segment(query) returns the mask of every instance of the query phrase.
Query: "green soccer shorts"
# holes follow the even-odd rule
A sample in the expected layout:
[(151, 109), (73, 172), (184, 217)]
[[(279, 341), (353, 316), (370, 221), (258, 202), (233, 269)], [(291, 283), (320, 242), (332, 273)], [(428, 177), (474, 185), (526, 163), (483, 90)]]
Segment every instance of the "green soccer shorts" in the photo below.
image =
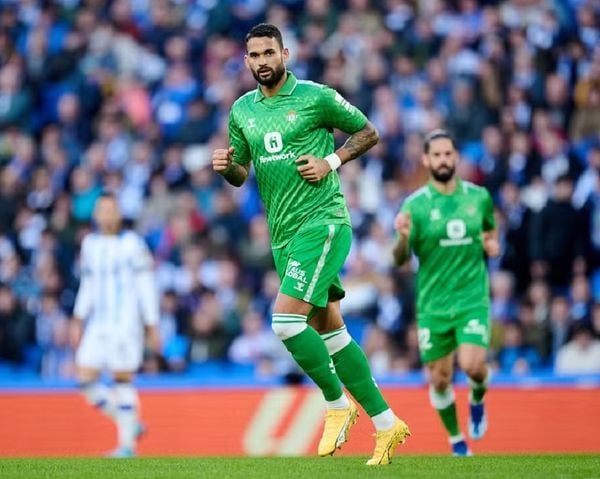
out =
[(287, 295), (304, 301), (322, 309), (328, 302), (342, 299), (345, 295), (340, 278), (339, 273), (343, 266), (351, 247), (352, 235), (352, 228), (345, 224), (331, 224), (327, 225), (313, 225), (301, 228), (293, 238), (285, 247), (273, 250), (274, 262), (281, 281), (280, 291)]
[(489, 307), (480, 307), (466, 312), (443, 317), (427, 315), (418, 315), (417, 321), (418, 331), (419, 349), (422, 361), (425, 363), (440, 359), (455, 351), (460, 344), (472, 344), (489, 348), (490, 332)]

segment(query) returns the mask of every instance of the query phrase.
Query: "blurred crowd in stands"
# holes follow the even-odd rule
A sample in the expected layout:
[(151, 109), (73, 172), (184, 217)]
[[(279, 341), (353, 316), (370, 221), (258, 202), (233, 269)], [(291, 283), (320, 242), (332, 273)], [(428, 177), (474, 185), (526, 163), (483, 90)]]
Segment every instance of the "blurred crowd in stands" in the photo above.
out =
[(460, 176), (489, 188), (495, 202), (502, 249), (501, 257), (490, 262), (493, 334), (490, 358), (498, 370), (515, 375), (551, 368), (557, 373), (600, 372), (600, 8), (599, 0), (218, 0), (0, 0), (0, 360), (5, 366), (38, 370), (44, 378), (72, 378), (74, 359), (67, 328), (79, 277), (78, 246), (88, 230), (95, 200), (104, 189), (117, 195), (128, 224), (143, 235), (154, 253), (160, 293), (164, 362), (149, 356), (143, 367), (146, 372), (179, 371), (213, 359), (255, 365), (259, 376), (289, 373), (289, 357), (270, 329), (270, 307), (280, 284), (273, 267), (267, 228), (253, 178), (239, 190), (227, 185), (209, 167), (211, 151), (227, 145), (227, 115), (233, 100), (256, 84), (243, 65), (244, 33), (261, 20), (279, 25), (292, 55), (288, 67), (297, 77), (329, 84), (366, 113), (380, 132), (381, 142), (367, 154), (339, 170), (354, 226), (354, 244), (342, 278), (348, 293), (341, 306), (352, 330), (358, 333), (377, 377), (420, 369), (414, 320), (414, 264), (399, 270), (392, 266), (393, 219), (404, 198), (428, 179), (421, 162), (423, 133), (443, 125), (457, 137), (462, 156)]

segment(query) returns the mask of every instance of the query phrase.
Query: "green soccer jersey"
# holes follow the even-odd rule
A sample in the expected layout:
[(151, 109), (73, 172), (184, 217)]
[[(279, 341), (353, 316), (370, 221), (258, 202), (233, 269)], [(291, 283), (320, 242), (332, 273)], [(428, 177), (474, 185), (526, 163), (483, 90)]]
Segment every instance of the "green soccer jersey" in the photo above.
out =
[(319, 158), (323, 158), (334, 151), (333, 128), (352, 134), (363, 128), (367, 122), (366, 117), (334, 90), (326, 86), (308, 81), (297, 80), (293, 74), (288, 71), (288, 78), (276, 96), (266, 98), (258, 88), (243, 95), (233, 104), (229, 118), (229, 130), (230, 144), (235, 148), (233, 160), (243, 165), (251, 161), (255, 168), (258, 187), (265, 207), (273, 248), (283, 247), (294, 235), (299, 228), (308, 224), (351, 224), (337, 173), (333, 172), (317, 183), (310, 183), (303, 179), (297, 171), (296, 159), (305, 154), (311, 154)]
[(451, 194), (440, 193), (430, 183), (421, 188), (407, 198), (402, 207), (402, 211), (411, 214), (411, 229), (409, 244), (419, 260), (419, 267), (417, 275), (417, 306), (418, 314), (441, 318), (448, 317), (476, 308), (489, 307), (489, 284), (483, 246), (483, 232), (495, 229), (495, 224), (492, 200), (487, 190), (468, 182), (457, 179), (457, 189)]

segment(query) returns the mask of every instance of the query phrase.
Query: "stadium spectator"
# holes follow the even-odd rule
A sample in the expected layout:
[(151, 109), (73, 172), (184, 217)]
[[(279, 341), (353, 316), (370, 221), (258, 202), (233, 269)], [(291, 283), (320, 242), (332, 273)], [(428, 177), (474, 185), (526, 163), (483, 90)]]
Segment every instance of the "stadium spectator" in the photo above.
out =
[[(552, 356), (564, 342), (566, 333), (583, 311), (581, 301), (567, 296), (573, 276), (580, 285), (586, 277), (593, 300), (600, 300), (600, 240), (598, 171), (600, 167), (600, 81), (599, 18), (592, 1), (532, 2), (505, 0), (498, 2), (373, 2), (342, 0), (299, 0), (292, 2), (128, 2), (43, 2), (36, 0), (1, 4), (0, 75), (0, 280), (14, 289), (15, 307), (25, 317), (37, 316), (48, 285), (60, 289), (58, 304), (68, 315), (77, 285), (75, 255), (81, 236), (89, 227), (92, 206), (104, 186), (118, 190), (122, 206), (155, 255), (163, 292), (175, 289), (173, 277), (184, 268), (184, 250), (196, 246), (202, 249), (200, 283), (229, 260), (235, 262), (239, 279), (225, 288), (234, 300), (228, 333), (234, 335), (248, 303), (255, 303), (266, 319), (271, 313), (273, 270), (261, 224), (262, 215), (253, 178), (241, 194), (231, 192), (203, 163), (202, 154), (227, 142), (226, 119), (233, 100), (257, 85), (243, 67), (243, 32), (258, 18), (280, 22), (287, 43), (294, 46), (290, 66), (296, 77), (334, 85), (373, 120), (380, 132), (380, 144), (340, 174), (355, 228), (353, 251), (343, 278), (349, 292), (343, 304), (362, 325), (377, 321), (377, 285), (389, 272), (374, 251), (385, 250), (385, 236), (393, 240), (392, 220), (404, 198), (424, 183), (427, 175), (421, 164), (421, 134), (436, 127), (456, 128), (464, 158), (461, 175), (491, 188), (498, 211), (502, 256), (490, 269), (514, 275), (514, 287), (508, 298), (528, 343)], [(401, 297), (404, 327), (387, 338), (402, 351), (411, 334), (410, 273), (394, 276), (394, 292)], [(199, 300), (185, 287), (173, 297), (188, 325)], [(27, 358), (29, 346), (22, 342), (0, 347), (0, 356)], [(539, 330), (551, 316), (552, 339), (542, 340)], [(565, 174), (575, 186), (573, 196), (556, 194), (566, 183)], [(418, 366), (418, 360), (389, 367), (389, 371)], [(177, 333), (192, 341), (187, 325)], [(528, 300), (533, 303), (535, 326), (531, 322)]]

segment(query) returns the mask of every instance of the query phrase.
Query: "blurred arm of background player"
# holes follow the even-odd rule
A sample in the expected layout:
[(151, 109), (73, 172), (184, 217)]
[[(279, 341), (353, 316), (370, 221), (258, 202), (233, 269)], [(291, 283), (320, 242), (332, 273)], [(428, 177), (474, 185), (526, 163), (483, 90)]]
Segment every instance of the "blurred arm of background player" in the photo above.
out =
[(401, 212), (395, 217), (394, 226), (399, 235), (393, 249), (393, 255), (395, 266), (402, 266), (408, 259), (410, 255), (409, 242), (411, 226), (411, 219), (410, 214)]
[(488, 257), (493, 258), (499, 256), (500, 252), (500, 248), (497, 229), (492, 230), (483, 232), (483, 245), (485, 253)]
[(140, 237), (140, 250), (136, 256), (136, 263), (135, 267), (136, 275), (135, 283), (137, 288), (138, 298), (145, 327), (145, 333), (146, 345), (150, 351), (160, 359), (162, 358), (162, 344), (158, 328), (160, 313), (159, 297), (156, 285), (153, 267), (153, 259), (151, 254), (147, 247)]

